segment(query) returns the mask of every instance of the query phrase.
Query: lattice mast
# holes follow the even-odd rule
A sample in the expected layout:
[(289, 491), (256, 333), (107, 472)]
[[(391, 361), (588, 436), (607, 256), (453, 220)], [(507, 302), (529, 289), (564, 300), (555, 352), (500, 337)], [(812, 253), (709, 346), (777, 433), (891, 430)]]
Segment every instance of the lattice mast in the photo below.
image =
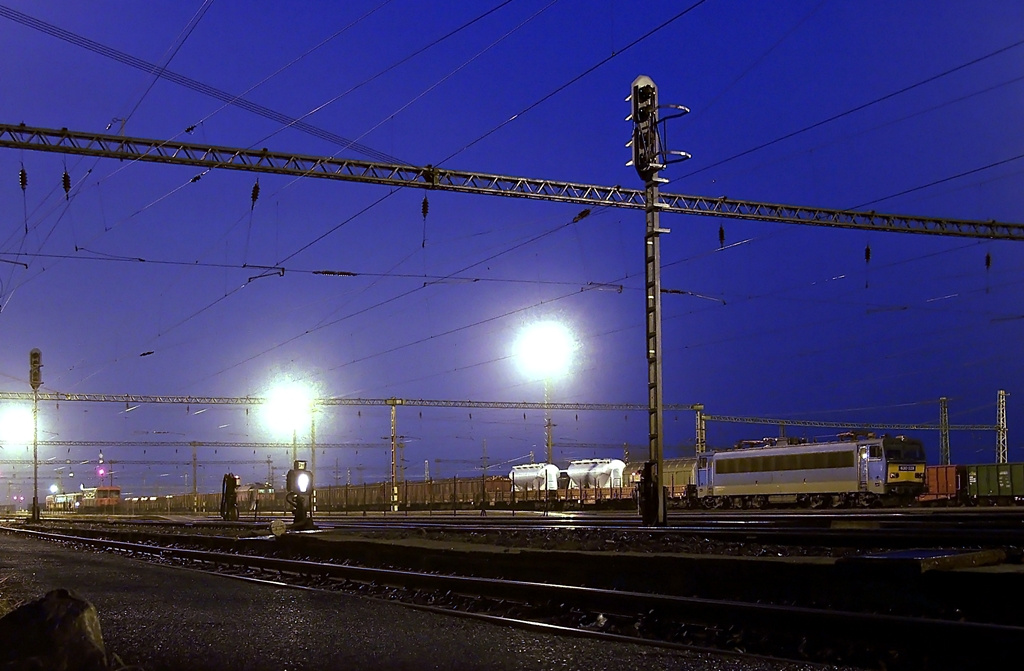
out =
[(1000, 464), (1004, 464), (1008, 462), (1007, 429), (1006, 400), (1008, 393), (1003, 390), (999, 390), (997, 404), (997, 446), (996, 463)]
[(946, 396), (939, 399), (940, 407), (940, 412), (939, 463), (941, 465), (950, 465), (949, 422), (948, 417), (948, 400)]

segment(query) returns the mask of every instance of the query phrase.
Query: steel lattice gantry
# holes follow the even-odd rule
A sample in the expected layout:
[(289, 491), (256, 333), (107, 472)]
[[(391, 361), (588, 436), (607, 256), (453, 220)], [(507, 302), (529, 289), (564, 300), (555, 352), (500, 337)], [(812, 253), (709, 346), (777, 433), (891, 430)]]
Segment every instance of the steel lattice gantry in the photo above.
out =
[[(454, 170), (432, 166), (415, 166), (202, 144), (50, 129), (0, 123), (0, 147), (107, 158), (319, 178), (402, 187), (420, 188), (600, 206), (647, 209), (645, 190)], [(709, 216), (854, 229), (1006, 240), (1024, 240), (1024, 224), (949, 219), (829, 209), (690, 195), (659, 193), (655, 206), (659, 212)]]
[[(622, 403), (574, 403), (552, 402), (453, 400), (435, 399), (357, 398), (329, 397), (314, 399), (315, 406), (390, 406), (399, 405), (419, 407), (484, 409), (524, 409), (578, 411), (640, 411), (648, 409), (646, 405)], [(0, 391), (0, 400), (31, 401), (36, 398), (41, 401), (195, 405), (239, 405), (248, 406), (265, 404), (268, 400), (263, 397), (215, 397), (80, 393), (42, 392), (37, 393)], [(699, 406), (688, 404), (667, 404), (666, 410), (694, 410)]]

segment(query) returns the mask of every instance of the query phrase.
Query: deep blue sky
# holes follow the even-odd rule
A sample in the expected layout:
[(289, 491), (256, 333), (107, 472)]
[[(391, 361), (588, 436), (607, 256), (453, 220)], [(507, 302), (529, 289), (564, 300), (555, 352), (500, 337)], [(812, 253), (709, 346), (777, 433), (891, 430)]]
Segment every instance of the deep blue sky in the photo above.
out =
[[(35, 2), (5, 0), (2, 6), (284, 114), (304, 120), (404, 163), (642, 188), (629, 159), (626, 94), (637, 74), (653, 77), (664, 103), (684, 104), (693, 111), (669, 128), (669, 144), (694, 156), (662, 173), (673, 181), (662, 190), (781, 203), (1023, 223), (1024, 5), (1018, 2), (705, 2), (643, 41), (636, 40), (684, 11), (688, 3), (559, 0), (435, 4), (402, 0), (369, 3)], [(601, 209), (574, 225), (580, 206), (431, 192), (426, 226), (421, 215), (422, 190), (389, 192), (385, 187), (263, 175), (259, 200), (251, 210), (252, 174), (216, 170), (191, 183), (197, 169), (2, 150), (0, 162), (0, 390), (27, 391), (27, 351), (43, 350), (45, 391), (218, 396), (262, 395), (282, 375), (314, 382), (323, 396), (542, 401), (543, 383), (523, 378), (509, 354), (523, 324), (553, 317), (571, 324), (580, 345), (569, 375), (551, 386), (552, 401), (645, 404), (642, 212)], [(1010, 460), (1021, 460), (1024, 244), (866, 232), (674, 215), (662, 218), (663, 287), (702, 295), (664, 296), (665, 402), (703, 403), (712, 414), (827, 420), (938, 423), (938, 397), (949, 396), (952, 424), (995, 424), (997, 390), (1009, 390)], [(125, 134), (324, 155), (367, 156), (221, 102), (0, 16), (0, 122), (98, 132), (126, 117)], [(543, 452), (542, 412), (408, 409), (399, 412), (410, 477), (473, 473), (460, 459), (479, 459), (484, 441), (493, 462)], [(67, 404), (41, 407), (42, 440), (275, 441), (255, 415), (238, 409)], [(645, 413), (555, 413), (555, 443), (646, 445)], [(318, 418), (318, 441), (384, 443), (389, 431), (386, 410), (331, 409)], [(390, 463), (386, 449), (330, 450), (318, 458), (359, 480), (385, 478)], [(954, 462), (992, 461), (994, 432), (959, 432), (951, 436)], [(184, 480), (185, 467), (158, 464), (120, 469), (126, 489)], [(774, 426), (710, 425), (712, 447), (776, 432)], [(668, 455), (693, 442), (693, 414), (666, 414)], [(189, 451), (108, 448), (107, 459), (187, 459)], [(559, 447), (556, 457), (622, 456), (620, 449)], [(238, 449), (201, 452), (209, 460), (265, 458)], [(95, 459), (95, 449), (62, 449), (45, 457)], [(285, 275), (256, 279), (249, 264), (286, 267)], [(209, 466), (202, 483), (212, 491), (227, 468)], [(923, 433), (932, 462), (938, 459), (938, 434)], [(266, 467), (236, 467), (246, 480), (265, 476)], [(69, 201), (60, 186), (65, 167), (75, 184)], [(436, 41), (494, 7), (493, 13), (443, 41)], [(25, 448), (7, 445), (0, 459), (21, 459)], [(358, 277), (324, 277), (312, 270), (348, 270)], [(790, 433), (822, 437), (828, 430), (791, 428)], [(29, 176), (24, 194), (17, 179), (22, 165)], [(279, 474), (288, 454), (273, 454)]]

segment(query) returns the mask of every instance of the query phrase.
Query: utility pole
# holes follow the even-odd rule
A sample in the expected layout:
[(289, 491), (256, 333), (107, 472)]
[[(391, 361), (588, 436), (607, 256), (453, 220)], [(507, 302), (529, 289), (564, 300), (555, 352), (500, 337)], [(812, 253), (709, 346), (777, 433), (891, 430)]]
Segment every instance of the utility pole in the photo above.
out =
[(310, 493), (310, 512), (316, 512), (316, 475), (317, 471), (316, 462), (316, 440), (315, 417), (315, 406), (312, 406), (310, 413), (310, 440), (311, 462), (311, 468), (314, 475), (313, 481)]
[(948, 417), (948, 400), (946, 396), (939, 399), (940, 407), (940, 416), (939, 465), (950, 465), (949, 422)]
[(641, 512), (644, 524), (658, 526), (666, 525), (665, 492), (662, 482), (664, 442), (661, 305), (660, 235), (671, 232), (660, 227), (660, 204), (659, 184), (669, 181), (657, 175), (667, 163), (658, 128), (658, 94), (656, 86), (649, 76), (642, 75), (633, 80), (630, 98), (632, 110), (630, 118), (633, 122), (631, 163), (645, 183), (644, 199), (646, 219), (645, 249), (646, 332), (648, 379), (649, 459), (644, 471), (645, 479), (641, 494)]
[(545, 377), (544, 384), (544, 399), (545, 409), (544, 413), (545, 435), (546, 457), (546, 463), (550, 464), (553, 463), (553, 425), (549, 407), (550, 399), (550, 379)]
[(483, 439), (482, 444), (482, 450), (481, 465), (482, 469), (481, 490), (481, 513), (486, 515), (487, 499), (486, 481), (488, 461), (487, 452), (487, 443), (486, 439)]
[(315, 473), (316, 463), (316, 431), (315, 418), (312, 410), (311, 413), (310, 437), (311, 465)]
[(695, 411), (696, 434), (695, 437), (695, 454), (699, 455), (706, 452), (706, 427), (704, 415), (704, 408), (703, 404), (695, 404), (693, 407)]
[(192, 502), (192, 511), (197, 513), (198, 503), (197, 474), (198, 463), (197, 460), (197, 448), (200, 443), (193, 441), (191, 442), (192, 452), (192, 490), (191, 494)]
[(392, 512), (398, 512), (397, 458), (397, 419), (396, 410), (397, 406), (403, 404), (403, 399), (392, 398), (386, 403), (390, 406), (391, 422), (391, 486), (390, 507)]
[(33, 348), (29, 353), (30, 365), (30, 384), (33, 390), (33, 493), (31, 519), (35, 522), (40, 521), (40, 512), (38, 500), (38, 390), (41, 385), (41, 351), (37, 348)]
[(996, 463), (1003, 464), (1007, 463), (1008, 458), (1007, 435), (1006, 398), (1009, 394), (1003, 390), (999, 390), (997, 404), (997, 446)]

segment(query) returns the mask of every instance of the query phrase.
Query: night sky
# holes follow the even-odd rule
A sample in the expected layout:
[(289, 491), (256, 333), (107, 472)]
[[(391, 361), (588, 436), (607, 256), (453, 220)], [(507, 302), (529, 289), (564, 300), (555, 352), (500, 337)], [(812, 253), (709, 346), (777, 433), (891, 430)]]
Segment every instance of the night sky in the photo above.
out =
[[(1024, 4), (1012, 1), (746, 1), (658, 2), (516, 0), (442, 5), (404, 0), (336, 3), (152, 2), (1, 2), (0, 122), (330, 156), (643, 189), (630, 159), (629, 84), (642, 73), (658, 84), (661, 102), (689, 106), (691, 114), (668, 123), (667, 145), (693, 157), (663, 171), (663, 192), (962, 219), (1024, 223)], [(548, 384), (551, 402), (646, 405), (642, 211), (555, 203), (259, 174), (259, 198), (251, 200), (257, 174), (1, 149), (0, 168), (0, 391), (28, 392), (28, 351), (43, 350), (43, 392), (234, 397), (263, 396), (284, 379), (311, 385), (319, 397), (543, 402), (544, 380), (518, 367), (513, 346), (526, 325), (554, 319), (570, 327), (574, 341), (569, 369)], [(683, 215), (662, 216), (663, 307), (665, 403), (703, 403), (710, 414), (829, 421), (938, 424), (940, 397), (948, 397), (951, 425), (995, 424), (997, 391), (1008, 391), (1009, 460), (1024, 461), (1024, 357), (1024, 242), (872, 232)], [(256, 407), (41, 403), (39, 440), (139, 443), (102, 449), (125, 492), (183, 491), (191, 475), (189, 443), (291, 441), (290, 432), (270, 431)], [(473, 474), (485, 450), (490, 464), (544, 459), (543, 411), (407, 408), (397, 411), (408, 479)], [(316, 442), (349, 445), (318, 451), (319, 484), (384, 480), (390, 469), (388, 408), (328, 407), (316, 415)], [(553, 412), (556, 464), (587, 457), (645, 457), (648, 422), (644, 411)], [(228, 469), (250, 481), (266, 479), (268, 454), (280, 480), (291, 450), (202, 446), (200, 488), (215, 492)], [(97, 447), (42, 448), (40, 479), (95, 485)], [(30, 446), (0, 437), (0, 495), (25, 486)], [(997, 444), (994, 431), (954, 431), (953, 463), (992, 462)], [(693, 454), (694, 413), (666, 411), (666, 456)], [(709, 424), (711, 448), (778, 433), (775, 425)], [(824, 440), (836, 430), (790, 425), (787, 433)], [(938, 460), (938, 432), (909, 431), (925, 441), (930, 463)], [(158, 448), (141, 444), (155, 439), (182, 445)], [(144, 64), (167, 68), (156, 77)]]

